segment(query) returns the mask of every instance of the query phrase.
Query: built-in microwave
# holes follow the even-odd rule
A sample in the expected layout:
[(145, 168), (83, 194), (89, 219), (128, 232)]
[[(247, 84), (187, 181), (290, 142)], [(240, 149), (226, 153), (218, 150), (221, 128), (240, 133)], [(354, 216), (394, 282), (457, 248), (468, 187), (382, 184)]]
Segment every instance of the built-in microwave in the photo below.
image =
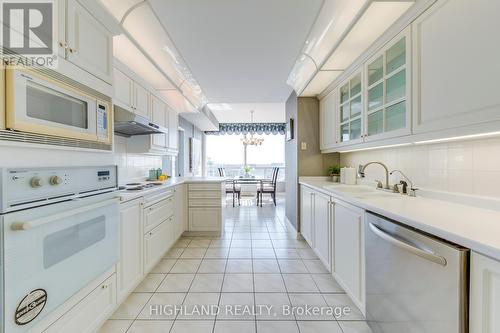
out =
[(112, 129), (111, 108), (111, 103), (103, 100), (67, 83), (34, 71), (22, 69), (6, 69), (6, 110), (5, 127), (10, 130), (54, 136), (65, 138), (91, 141), (111, 144)]

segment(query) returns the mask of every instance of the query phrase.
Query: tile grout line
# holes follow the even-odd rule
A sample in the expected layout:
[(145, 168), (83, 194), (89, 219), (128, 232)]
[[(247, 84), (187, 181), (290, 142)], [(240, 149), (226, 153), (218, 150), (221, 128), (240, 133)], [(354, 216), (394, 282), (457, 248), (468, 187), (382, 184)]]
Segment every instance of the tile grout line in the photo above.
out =
[[(164, 278), (157, 287), (156, 289), (151, 295), (146, 302), (141, 308), (138, 313), (132, 321), (131, 325), (130, 325), (126, 331), (127, 333), (133, 325), (138, 319), (138, 318), (144, 309), (151, 300), (155, 294), (157, 294), (156, 290), (157, 291), (161, 284), (166, 278), (177, 262), (179, 260), (180, 256), (175, 260), (175, 261), (173, 265), (169, 269)], [(172, 325), (169, 331), (171, 330), (173, 326), (173, 322), (172, 321)], [(160, 261), (164, 260), (163, 256)], [(183, 253), (186, 247), (187, 249), (187, 246), (186, 246), (183, 251)], [(190, 241), (188, 244), (192, 241), (190, 239)]]

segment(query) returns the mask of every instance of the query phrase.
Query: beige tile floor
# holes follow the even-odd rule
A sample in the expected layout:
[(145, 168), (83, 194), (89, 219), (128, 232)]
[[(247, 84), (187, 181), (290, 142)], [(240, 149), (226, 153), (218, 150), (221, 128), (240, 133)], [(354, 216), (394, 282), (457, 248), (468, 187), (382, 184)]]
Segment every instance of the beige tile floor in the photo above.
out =
[[(331, 276), (306, 243), (288, 231), (284, 222), (284, 200), (279, 198), (277, 207), (269, 203), (260, 209), (247, 200), (241, 207), (227, 207), (225, 213), (225, 232), (221, 238), (196, 237), (181, 238), (137, 288), (102, 327), (99, 333), (185, 333), (281, 333), (371, 333), (362, 315), (342, 289)], [(335, 307), (350, 307), (351, 313), (344, 316), (336, 316), (329, 313), (283, 313), (283, 306), (302, 308), (309, 306), (324, 309)], [(151, 313), (151, 307), (160, 305), (183, 306), (187, 313)], [(227, 306), (247, 306), (264, 309), (258, 313), (238, 312), (236, 307)], [(220, 313), (212, 312), (200, 313), (193, 310), (201, 305), (220, 309)]]

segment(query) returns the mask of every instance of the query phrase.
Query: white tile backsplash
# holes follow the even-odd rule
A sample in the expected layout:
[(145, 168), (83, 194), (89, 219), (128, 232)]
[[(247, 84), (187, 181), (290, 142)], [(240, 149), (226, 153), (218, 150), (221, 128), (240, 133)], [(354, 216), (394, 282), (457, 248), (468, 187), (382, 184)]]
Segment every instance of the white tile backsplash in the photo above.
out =
[(149, 170), (152, 169), (162, 168), (162, 156), (156, 156), (140, 154), (135, 154), (127, 152), (127, 139), (119, 136), (115, 136), (115, 155), (114, 153), (115, 162), (118, 166), (119, 183), (122, 184), (126, 182), (138, 181), (142, 181), (149, 176)]
[[(416, 145), (393, 148), (345, 153), (340, 155), (341, 166), (356, 166), (372, 161), (379, 161), (385, 163), (390, 170), (399, 169), (406, 173), (414, 183), (416, 187), (433, 190), (454, 192), (486, 196), (500, 197), (500, 137), (480, 140), (426, 145)], [(366, 178), (372, 180), (384, 180), (384, 173), (381, 167), (374, 165), (366, 168)], [(400, 176), (391, 176), (391, 183), (399, 182)]]
[(127, 153), (127, 139), (119, 136), (114, 136), (114, 152), (100, 152), (84, 151), (70, 148), (58, 149), (41, 147), (34, 145), (28, 145), (10, 144), (7, 142), (0, 142), (0, 167), (54, 167), (79, 166), (118, 165), (119, 179), (120, 184), (130, 181), (142, 181), (149, 176), (149, 169), (154, 168), (162, 168), (162, 157), (149, 155)]

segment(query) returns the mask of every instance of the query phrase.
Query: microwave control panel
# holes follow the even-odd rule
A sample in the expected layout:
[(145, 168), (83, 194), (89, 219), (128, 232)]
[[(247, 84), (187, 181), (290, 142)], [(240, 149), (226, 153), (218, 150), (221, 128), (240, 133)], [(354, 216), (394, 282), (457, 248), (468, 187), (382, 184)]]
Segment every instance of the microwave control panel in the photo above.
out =
[(109, 123), (107, 105), (104, 103), (98, 102), (97, 105), (97, 136), (100, 138), (108, 138), (109, 133), (108, 130)]

